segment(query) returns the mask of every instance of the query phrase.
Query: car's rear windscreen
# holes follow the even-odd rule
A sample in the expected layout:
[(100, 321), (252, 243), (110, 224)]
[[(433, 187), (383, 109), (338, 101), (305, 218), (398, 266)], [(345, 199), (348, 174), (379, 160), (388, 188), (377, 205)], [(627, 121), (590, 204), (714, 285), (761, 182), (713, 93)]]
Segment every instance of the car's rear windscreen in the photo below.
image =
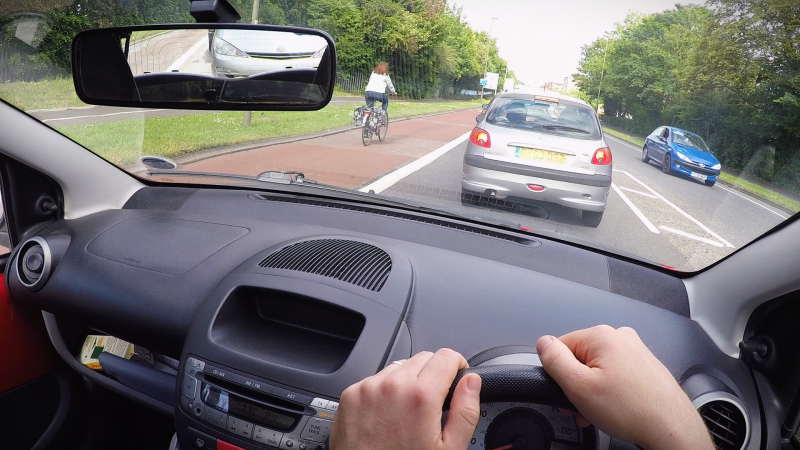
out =
[(493, 104), (486, 121), (493, 125), (558, 135), (581, 139), (598, 140), (601, 135), (599, 125), (594, 111), (590, 108), (555, 102), (521, 98), (498, 98)]

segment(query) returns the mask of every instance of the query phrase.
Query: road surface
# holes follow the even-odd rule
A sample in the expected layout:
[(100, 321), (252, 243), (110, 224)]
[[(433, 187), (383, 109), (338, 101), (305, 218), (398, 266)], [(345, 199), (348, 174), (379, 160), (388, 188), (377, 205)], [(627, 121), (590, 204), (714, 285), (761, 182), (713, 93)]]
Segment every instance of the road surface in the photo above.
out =
[(640, 149), (607, 136), (613, 156), (614, 169), (607, 210), (601, 223), (596, 229), (583, 226), (580, 221), (580, 212), (552, 204), (540, 203), (524, 212), (497, 207), (465, 206), (460, 202), (462, 163), (467, 134), (474, 125), (475, 109), (391, 123), (386, 141), (366, 147), (361, 144), (360, 129), (328, 136), (271, 146), (214, 157), (186, 165), (181, 169), (256, 175), (263, 170), (301, 170), (309, 178), (325, 183), (367, 191), (452, 211), (462, 214), (511, 224), (578, 242), (585, 242), (685, 271), (700, 269), (734, 252), (786, 219), (788, 214), (747, 195), (719, 184), (712, 187), (684, 178), (663, 174), (656, 163), (642, 163)]

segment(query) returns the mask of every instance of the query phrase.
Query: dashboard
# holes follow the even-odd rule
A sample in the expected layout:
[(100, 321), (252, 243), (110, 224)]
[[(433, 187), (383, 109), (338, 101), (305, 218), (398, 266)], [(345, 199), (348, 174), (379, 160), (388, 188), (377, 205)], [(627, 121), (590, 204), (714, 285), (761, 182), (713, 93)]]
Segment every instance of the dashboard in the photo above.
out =
[[(733, 443), (725, 449), (758, 448), (762, 439), (758, 394), (746, 363), (723, 354), (698, 324), (689, 318), (686, 289), (679, 279), (626, 261), (548, 239), (486, 227), (476, 223), (346, 201), (240, 190), (149, 187), (136, 192), (123, 209), (104, 211), (77, 219), (54, 221), (18, 246), (6, 271), (6, 283), (14, 299), (45, 310), (50, 334), (63, 358), (76, 369), (74, 337), (62, 324), (75, 319), (87, 328), (114, 335), (180, 361), (177, 375), (155, 376), (106, 357), (109, 367), (119, 367), (114, 377), (93, 373), (92, 378), (174, 415), (181, 448), (198, 450), (223, 448), (324, 450), (342, 390), (394, 361), (421, 351), (449, 347), (463, 354), (473, 366), (537, 365), (534, 344), (541, 334), (557, 335), (600, 324), (632, 327), (681, 384), (708, 422), (727, 420), (725, 427), (710, 431)], [(589, 428), (578, 428), (573, 415), (557, 401), (541, 401), (520, 395), (482, 403), (480, 421), (469, 449), (531, 449), (636, 448)]]

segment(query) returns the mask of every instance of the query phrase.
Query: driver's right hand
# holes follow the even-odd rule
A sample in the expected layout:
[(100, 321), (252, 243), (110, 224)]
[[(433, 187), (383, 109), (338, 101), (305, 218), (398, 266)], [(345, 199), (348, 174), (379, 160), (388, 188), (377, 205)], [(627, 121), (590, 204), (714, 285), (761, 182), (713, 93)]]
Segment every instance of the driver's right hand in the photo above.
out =
[(537, 350), (545, 370), (562, 388), (569, 399), (586, 420), (611, 436), (639, 445), (648, 450), (671, 449), (714, 450), (714, 446), (701, 417), (667, 368), (655, 357), (631, 328), (614, 328), (602, 325), (593, 328), (576, 331), (560, 337), (542, 336), (537, 343)]

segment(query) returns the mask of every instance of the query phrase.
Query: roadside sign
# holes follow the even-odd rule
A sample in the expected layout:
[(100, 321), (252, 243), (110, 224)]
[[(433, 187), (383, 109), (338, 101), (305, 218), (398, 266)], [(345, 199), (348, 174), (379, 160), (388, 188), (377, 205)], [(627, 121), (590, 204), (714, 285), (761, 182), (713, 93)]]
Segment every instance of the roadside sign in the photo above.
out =
[(600, 115), (604, 115), (604, 104), (598, 104), (597, 110), (597, 114)]
[(482, 86), (486, 86), (487, 84), (487, 79), (483, 78), (481, 78), (479, 82), (479, 85)]
[(499, 73), (494, 73), (488, 72), (490, 73), (486, 73), (486, 80), (485, 89), (494, 90), (496, 90), (498, 86), (499, 77)]

